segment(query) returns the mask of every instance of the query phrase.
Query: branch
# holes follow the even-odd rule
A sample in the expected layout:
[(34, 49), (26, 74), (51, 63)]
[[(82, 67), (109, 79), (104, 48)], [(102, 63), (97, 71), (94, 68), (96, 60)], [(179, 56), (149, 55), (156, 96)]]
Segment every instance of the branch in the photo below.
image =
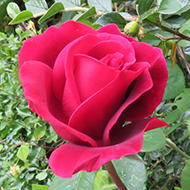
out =
[[(190, 69), (190, 65), (185, 58), (185, 57), (180, 47), (177, 47), (177, 51), (179, 55), (180, 55), (184, 62), (186, 66)], [(189, 74), (190, 74), (190, 73), (189, 72)]]
[(172, 33), (182, 38), (183, 39), (190, 41), (190, 37), (186, 35), (185, 35), (177, 30), (174, 30), (165, 26), (158, 22), (158, 23), (145, 19), (144, 21), (147, 23), (152, 24), (152, 25), (160, 27), (162, 30)]
[(169, 138), (166, 138), (166, 142), (171, 148), (175, 150), (180, 154), (189, 160), (190, 160), (190, 156), (189, 156), (184, 152), (177, 147)]

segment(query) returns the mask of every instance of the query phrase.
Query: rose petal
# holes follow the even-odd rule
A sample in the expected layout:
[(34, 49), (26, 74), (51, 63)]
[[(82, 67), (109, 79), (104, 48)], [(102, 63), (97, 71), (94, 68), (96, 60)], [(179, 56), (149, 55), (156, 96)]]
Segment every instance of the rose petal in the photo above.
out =
[(66, 125), (67, 122), (62, 110), (62, 106), (60, 102), (56, 98), (52, 92), (52, 69), (46, 65), (40, 62), (34, 61), (28, 61), (23, 64), (20, 70), (20, 77), (21, 83), (24, 89), (24, 96), (28, 99), (31, 110), (37, 113), (41, 117), (45, 120), (51, 123), (56, 133), (64, 139), (73, 142), (81, 144), (81, 143), (86, 142), (93, 146), (97, 146), (96, 142), (92, 139), (86, 135), (79, 132)]
[[(94, 139), (98, 140), (102, 139), (104, 130), (105, 130), (105, 127), (110, 119), (117, 111), (124, 102), (126, 98), (126, 91), (129, 86), (140, 74), (141, 77), (143, 71), (147, 66), (148, 65), (144, 65), (144, 67), (135, 72), (134, 71), (122, 70), (116, 78), (112, 82), (108, 84), (102, 89), (96, 93), (91, 97), (81, 104), (75, 111), (70, 118), (69, 122), (69, 126), (78, 130), (81, 132), (90, 136)], [(110, 128), (116, 123), (111, 123), (113, 124)], [(119, 115), (116, 116), (119, 117)]]
[(89, 33), (96, 34), (97, 34), (97, 31), (96, 31), (90, 27), (81, 23), (72, 21), (68, 21), (60, 26), (61, 27), (57, 28), (53, 26), (50, 27), (42, 34), (31, 38), (26, 41), (25, 42), (19, 53), (19, 67), (21, 67), (24, 62), (31, 60), (40, 61), (48, 65), (52, 68), (53, 68), (55, 61), (57, 57), (60, 52), (66, 45), (79, 37)]
[[(153, 82), (153, 86), (149, 91), (144, 94), (136, 101), (132, 104), (130, 106), (128, 109), (128, 120), (139, 119), (149, 116), (156, 108), (160, 103), (162, 100), (164, 92), (165, 87), (166, 87), (168, 75), (167, 70), (166, 63), (161, 50), (158, 48), (154, 48), (147, 44), (141, 43), (132, 43), (136, 53), (136, 56), (137, 60), (141, 61), (145, 61), (145, 60), (151, 64), (151, 67), (149, 68), (149, 72), (151, 76)], [(141, 51), (138, 49), (142, 49)]]
[(122, 60), (124, 55), (120, 53), (117, 52), (113, 54), (109, 54), (105, 56), (105, 57), (100, 60), (103, 64), (110, 66), (110, 68), (114, 69), (119, 70), (122, 68), (123, 64), (123, 60)]
[(109, 54), (113, 54), (117, 52), (123, 54), (123, 60), (126, 66), (125, 67), (132, 65), (136, 60), (135, 57), (135, 53), (133, 48), (130, 42), (124, 38), (120, 36), (107, 34), (98, 34), (100, 35), (96, 35), (103, 40), (103, 41), (97, 44), (93, 47), (92, 46), (91, 50), (87, 53), (88, 55), (100, 60), (101, 59), (105, 57)]
[(88, 34), (72, 42), (66, 47), (62, 50), (56, 60), (53, 72), (53, 90), (55, 95), (63, 104), (64, 113), (65, 113), (67, 118), (71, 117), (70, 116), (76, 108), (80, 105), (81, 101), (77, 91), (77, 88), (75, 83), (74, 70), (74, 56), (77, 54), (86, 54), (91, 48), (93, 46), (97, 43), (101, 41), (101, 39), (96, 36), (91, 34)]
[(104, 26), (97, 30), (99, 33), (104, 33), (113, 34), (121, 36), (125, 38), (131, 42), (136, 42), (135, 38), (129, 37), (128, 37), (125, 35), (121, 33), (116, 24), (111, 24)]
[(99, 61), (88, 56), (84, 55), (79, 55), (79, 54), (75, 56), (75, 70), (74, 72), (76, 84), (80, 98), (82, 102), (84, 101), (91, 96), (96, 93), (101, 89), (103, 88), (114, 79), (118, 75), (119, 71), (112, 69), (109, 67), (103, 64)]
[(79, 146), (71, 143), (67, 143), (54, 150), (49, 159), (49, 164), (54, 173), (60, 177), (65, 178), (70, 178), (74, 174), (81, 170), (90, 172), (98, 170), (102, 165), (108, 162), (113, 159), (118, 159), (123, 156), (134, 154), (138, 153), (142, 148), (143, 140), (143, 136), (144, 132), (153, 129), (167, 125), (166, 123), (156, 118), (148, 118), (150, 119), (145, 119), (132, 122), (132, 123), (125, 127), (114, 136), (114, 140), (115, 142), (119, 140), (121, 135), (122, 142), (121, 140), (119, 143), (114, 145), (102, 147), (91, 147)]
[[(136, 60), (137, 62), (141, 62), (142, 61), (147, 62), (151, 65), (153, 65), (156, 61), (157, 60), (162, 56), (163, 56), (159, 48), (152, 47), (151, 45), (141, 42), (132, 42), (131, 45), (133, 46), (135, 53)], [(164, 63), (165, 65), (165, 62)]]
[[(141, 67), (141, 71), (143, 71), (136, 81), (135, 82), (133, 86), (133, 90), (129, 91), (129, 95), (125, 102), (123, 104), (115, 113), (108, 123), (105, 129), (103, 136), (103, 141), (105, 145), (109, 145), (111, 143), (110, 136), (110, 130), (115, 131), (120, 130), (128, 117), (128, 106), (132, 104), (135, 101), (144, 93), (151, 89), (153, 84), (152, 81), (151, 77), (147, 69), (143, 70)], [(142, 81), (146, 81), (147, 82), (142, 82)], [(134, 112), (133, 114), (135, 114)]]

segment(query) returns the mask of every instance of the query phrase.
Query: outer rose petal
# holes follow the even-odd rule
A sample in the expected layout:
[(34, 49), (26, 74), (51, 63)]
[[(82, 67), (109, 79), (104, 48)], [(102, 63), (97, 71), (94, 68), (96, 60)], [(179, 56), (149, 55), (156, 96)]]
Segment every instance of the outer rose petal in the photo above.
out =
[[(123, 128), (124, 127), (122, 127), (128, 115), (127, 114), (128, 107), (136, 101), (139, 97), (150, 89), (151, 89), (153, 84), (152, 81), (151, 77), (148, 71), (148, 69), (145, 69), (138, 78), (134, 85), (134, 88), (135, 90), (129, 92), (129, 95), (125, 102), (123, 104), (115, 113), (108, 123), (107, 123), (106, 127), (104, 131), (103, 140), (104, 144), (108, 145), (111, 143), (110, 136), (110, 131), (114, 132), (119, 130)], [(142, 81), (147, 81), (144, 83), (142, 83)]]
[(19, 68), (25, 62), (31, 60), (40, 61), (48, 65), (52, 68), (53, 68), (56, 59), (61, 50), (69, 43), (79, 37), (89, 33), (96, 34), (97, 34), (97, 31), (96, 31), (90, 27), (81, 23), (72, 21), (69, 21), (63, 24), (58, 28), (52, 26), (47, 29), (43, 34), (33, 37), (27, 40), (23, 45), (19, 53)]
[(61, 146), (52, 153), (49, 160), (49, 164), (54, 173), (60, 177), (65, 178), (70, 178), (74, 174), (81, 170), (90, 172), (98, 170), (102, 165), (108, 162), (113, 159), (118, 159), (123, 156), (134, 154), (138, 153), (142, 148), (143, 140), (143, 136), (144, 132), (153, 129), (167, 125), (164, 121), (159, 120), (156, 118), (150, 118), (146, 119), (140, 120), (135, 121), (128, 125), (124, 127), (121, 133), (116, 134), (115, 139), (116, 143), (122, 134), (122, 141), (116, 144), (110, 146), (98, 147), (88, 147), (76, 145), (77, 144), (67, 143)]
[[(157, 48), (155, 48), (147, 44), (143, 43), (132, 43), (133, 46), (135, 50), (137, 60), (140, 61), (146, 61), (150, 63), (151, 67), (149, 68), (149, 72), (151, 76), (153, 83), (153, 87), (139, 98), (138, 98), (136, 102), (135, 102), (129, 106), (127, 114), (127, 118), (128, 120), (141, 119), (150, 115), (160, 103), (162, 100), (165, 88), (167, 83), (168, 75), (166, 64), (164, 57), (163, 57), (161, 49)], [(134, 89), (131, 89), (131, 91), (135, 91), (135, 87)]]
[(135, 38), (129, 37), (128, 37), (125, 35), (121, 33), (116, 24), (111, 24), (104, 26), (97, 30), (99, 33), (103, 33), (114, 34), (121, 36), (125, 38), (131, 42), (136, 42)]
[(45, 120), (51, 123), (56, 133), (63, 138), (68, 141), (81, 144), (87, 142), (93, 146), (97, 146), (96, 142), (88, 136), (73, 129), (66, 124), (66, 120), (63, 113), (61, 104), (56, 98), (52, 92), (52, 69), (46, 65), (40, 62), (34, 61), (29, 61), (24, 63), (20, 69), (20, 77), (21, 83), (24, 89), (24, 96), (28, 99), (31, 110), (37, 113), (41, 117)]

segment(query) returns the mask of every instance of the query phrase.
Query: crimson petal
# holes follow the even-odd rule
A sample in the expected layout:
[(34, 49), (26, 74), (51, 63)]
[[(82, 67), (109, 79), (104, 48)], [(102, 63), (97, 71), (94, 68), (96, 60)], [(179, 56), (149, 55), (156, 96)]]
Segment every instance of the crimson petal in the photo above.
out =
[(127, 126), (122, 129), (117, 135), (116, 140), (118, 140), (120, 135), (123, 140), (116, 144), (110, 146), (100, 147), (88, 147), (76, 145), (77, 144), (67, 143), (54, 150), (49, 159), (49, 164), (54, 173), (60, 177), (65, 178), (70, 178), (74, 174), (80, 171), (87, 171), (89, 172), (98, 170), (102, 165), (108, 162), (113, 159), (118, 159), (123, 156), (134, 154), (138, 153), (142, 148), (143, 140), (143, 136), (144, 132), (153, 129), (167, 125), (164, 121), (159, 120), (156, 118), (151, 118), (147, 119), (139, 120), (133, 122)]
[[(128, 108), (128, 120), (140, 119), (149, 116), (156, 108), (160, 103), (162, 100), (164, 92), (167, 82), (168, 74), (165, 60), (162, 54), (162, 50), (158, 48), (155, 48), (147, 44), (143, 43), (132, 43), (133, 46), (135, 50), (136, 57), (138, 61), (146, 61), (152, 66), (149, 68), (149, 72), (151, 76), (153, 82), (153, 86), (150, 90), (145, 93), (136, 101)], [(146, 83), (146, 80), (143, 82)]]
[(86, 55), (85, 55), (77, 54), (79, 55), (75, 55), (75, 69), (74, 73), (76, 84), (80, 98), (82, 102), (84, 101), (91, 96), (96, 93), (101, 89), (103, 88), (109, 83), (118, 75), (119, 71), (113, 69), (101, 63), (101, 62)]
[(21, 67), (24, 62), (31, 60), (40, 61), (48, 65), (52, 68), (53, 68), (56, 59), (61, 50), (68, 44), (79, 37), (89, 33), (96, 34), (97, 34), (97, 31), (96, 31), (90, 27), (81, 23), (72, 21), (68, 21), (60, 26), (61, 27), (57, 28), (53, 26), (49, 27), (43, 34), (36, 36), (33, 37), (24, 42), (23, 46), (20, 51), (19, 54), (19, 67)]
[(121, 33), (116, 24), (111, 24), (104, 26), (97, 30), (99, 33), (103, 33), (114, 34), (121, 36), (125, 38), (131, 42), (136, 42), (135, 38), (129, 37), (128, 37), (125, 35)]
[(103, 34), (99, 34), (98, 37), (102, 39), (102, 42), (98, 43), (93, 47), (92, 46), (91, 50), (86, 54), (100, 60), (106, 56), (110, 54), (113, 54), (117, 52), (123, 54), (123, 59), (125, 66), (126, 64), (125, 68), (129, 67), (132, 64), (136, 61), (135, 57), (135, 53), (132, 46), (130, 42), (124, 38), (121, 37), (116, 35)]
[(74, 60), (76, 54), (85, 54), (96, 44), (102, 40), (96, 36), (92, 34), (88, 34), (84, 36), (80, 38), (79, 38), (72, 42), (62, 50), (57, 58), (53, 71), (53, 90), (55, 95), (63, 104), (64, 113), (66, 114), (67, 118), (69, 118), (73, 111), (80, 105), (81, 101), (77, 91), (77, 88), (75, 83), (74, 72), (75, 67)]
[[(81, 104), (75, 111), (70, 118), (69, 122), (69, 126), (70, 126), (90, 136), (94, 139), (98, 140), (102, 139), (104, 130), (105, 130), (105, 127), (114, 114), (114, 113), (118, 113), (117, 110), (120, 109), (126, 98), (126, 93), (127, 89), (132, 82), (133, 81), (140, 75), (141, 76), (143, 71), (147, 68), (148, 65), (144, 65), (142, 68), (137, 71), (136, 72), (128, 70), (122, 70), (115, 79), (88, 99)], [(111, 127), (116, 123), (112, 122), (109, 125), (110, 131)], [(120, 116), (121, 113), (117, 114), (116, 114), (115, 118)], [(126, 108), (125, 106), (123, 109)], [(142, 89), (144, 88), (139, 88)]]
[[(130, 105), (138, 99), (139, 97), (150, 89), (151, 89), (153, 84), (152, 81), (151, 77), (148, 71), (148, 68), (144, 70), (141, 67), (141, 71), (143, 71), (136, 81), (134, 85), (134, 90), (130, 92), (128, 97), (121, 107), (115, 113), (108, 123), (106, 127), (104, 132), (103, 139), (104, 144), (108, 145), (111, 143), (110, 136), (110, 131), (116, 131), (121, 129), (124, 123), (128, 117), (128, 106)], [(146, 81), (146, 83), (142, 83), (142, 81)]]
[(79, 143), (87, 142), (93, 146), (97, 146), (96, 142), (88, 136), (73, 129), (66, 124), (67, 122), (62, 110), (62, 106), (60, 102), (56, 98), (52, 92), (52, 69), (46, 65), (40, 62), (34, 61), (28, 61), (23, 64), (20, 70), (20, 77), (21, 83), (24, 89), (24, 96), (28, 99), (31, 110), (37, 113), (41, 117), (45, 120), (51, 123), (56, 133), (64, 139), (72, 142)]

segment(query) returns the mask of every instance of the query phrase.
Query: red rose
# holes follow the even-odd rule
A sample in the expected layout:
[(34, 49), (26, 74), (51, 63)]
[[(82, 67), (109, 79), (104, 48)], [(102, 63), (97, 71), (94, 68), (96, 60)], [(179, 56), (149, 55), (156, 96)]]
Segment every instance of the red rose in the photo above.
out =
[[(81, 170), (88, 171), (98, 170), (100, 166), (113, 159), (117, 159), (123, 156), (137, 153), (141, 150), (143, 141), (143, 132), (166, 125), (166, 123), (155, 118), (144, 118), (150, 115), (162, 100), (163, 95), (167, 80), (167, 72), (165, 60), (160, 49), (156, 48), (144, 43), (137, 42), (132, 38), (128, 38), (120, 32), (116, 25), (113, 24), (103, 27), (96, 31), (90, 27), (78, 22), (68, 21), (58, 28), (52, 27), (42, 34), (28, 39), (24, 44), (19, 54), (20, 81), (24, 89), (24, 95), (28, 100), (30, 108), (45, 120), (51, 123), (52, 127), (58, 135), (69, 142), (61, 146), (52, 153), (49, 162), (50, 166), (57, 176), (64, 177), (70, 177), (75, 173)], [(130, 121), (130, 123), (123, 127), (125, 121)]]

